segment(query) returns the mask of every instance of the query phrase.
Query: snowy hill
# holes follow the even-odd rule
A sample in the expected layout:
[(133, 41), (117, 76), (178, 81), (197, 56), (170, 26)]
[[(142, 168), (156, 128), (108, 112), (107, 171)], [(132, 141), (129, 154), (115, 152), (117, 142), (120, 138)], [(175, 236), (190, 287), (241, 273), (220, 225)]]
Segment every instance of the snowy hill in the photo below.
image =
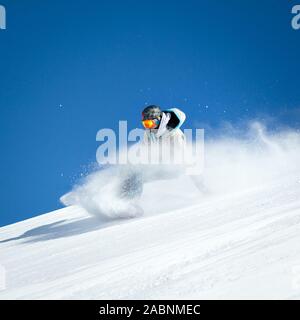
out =
[[(224, 150), (223, 163), (226, 169), (212, 170), (220, 180), (215, 186), (215, 175), (207, 176), (208, 185), (213, 192), (209, 195), (199, 195), (185, 178), (173, 188), (167, 188), (168, 182), (153, 182), (146, 186), (142, 201), (145, 207), (145, 215), (140, 218), (102, 221), (79, 206), (72, 206), (0, 229), (0, 262), (6, 271), (6, 289), (0, 291), (0, 299), (163, 299), (228, 299), (300, 298), (300, 178), (299, 161), (299, 149), (285, 147), (279, 143), (284, 150), (284, 156), (275, 149), (271, 162), (269, 150), (261, 156), (235, 153), (242, 167), (237, 168), (237, 162), (231, 160), (234, 155), (230, 152), (230, 161), (225, 157), (224, 142), (218, 152), (219, 157)], [(251, 179), (254, 169), (258, 170), (255, 181)], [(216, 156), (216, 144), (209, 154)], [(246, 169), (248, 176), (237, 179)], [(289, 138), (289, 145), (300, 142)], [(151, 200), (153, 194), (157, 196), (155, 204)], [(241, 150), (241, 146), (234, 145), (234, 150)], [(245, 186), (245, 178), (249, 183)]]

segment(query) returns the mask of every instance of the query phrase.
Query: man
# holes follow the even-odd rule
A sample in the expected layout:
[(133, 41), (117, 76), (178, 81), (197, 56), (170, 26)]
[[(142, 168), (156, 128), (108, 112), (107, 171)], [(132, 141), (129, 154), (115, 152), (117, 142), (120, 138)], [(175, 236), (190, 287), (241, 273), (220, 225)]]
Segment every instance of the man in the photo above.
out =
[(147, 163), (140, 166), (131, 166), (126, 168), (127, 172), (123, 175), (125, 179), (121, 179), (120, 190), (120, 197), (130, 199), (139, 198), (142, 192), (144, 183), (149, 181), (175, 178), (184, 172), (184, 152), (186, 143), (185, 136), (180, 128), (186, 117), (182, 111), (176, 108), (169, 109), (162, 111), (159, 106), (154, 105), (150, 105), (143, 110), (142, 115), (142, 123), (145, 129), (144, 139), (139, 146), (140, 152), (147, 155)]

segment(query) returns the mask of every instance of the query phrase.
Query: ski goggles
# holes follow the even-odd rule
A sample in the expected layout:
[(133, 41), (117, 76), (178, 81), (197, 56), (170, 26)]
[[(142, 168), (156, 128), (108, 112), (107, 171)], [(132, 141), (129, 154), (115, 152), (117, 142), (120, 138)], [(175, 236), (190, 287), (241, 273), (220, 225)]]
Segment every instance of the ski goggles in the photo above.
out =
[(155, 128), (159, 125), (160, 121), (161, 120), (156, 119), (152, 119), (150, 120), (142, 120), (142, 122), (143, 126), (147, 129), (151, 129)]

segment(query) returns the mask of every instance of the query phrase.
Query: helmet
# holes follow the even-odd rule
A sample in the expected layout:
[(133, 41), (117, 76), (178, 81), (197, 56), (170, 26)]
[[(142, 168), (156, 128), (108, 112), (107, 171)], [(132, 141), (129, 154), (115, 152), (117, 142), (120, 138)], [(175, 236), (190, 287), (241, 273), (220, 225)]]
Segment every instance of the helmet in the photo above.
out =
[(142, 113), (142, 120), (151, 120), (156, 119), (160, 120), (162, 116), (162, 112), (159, 106), (154, 105), (150, 105), (145, 108)]

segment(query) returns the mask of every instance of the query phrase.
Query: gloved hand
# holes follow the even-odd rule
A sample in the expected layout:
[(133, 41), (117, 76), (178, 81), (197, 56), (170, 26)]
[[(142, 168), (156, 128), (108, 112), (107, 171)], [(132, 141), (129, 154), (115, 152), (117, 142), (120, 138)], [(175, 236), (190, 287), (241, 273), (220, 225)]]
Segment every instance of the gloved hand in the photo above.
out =
[(158, 138), (163, 135), (166, 131), (167, 129), (167, 125), (171, 118), (171, 114), (168, 112), (162, 112), (162, 116), (159, 127), (157, 131), (156, 136)]

